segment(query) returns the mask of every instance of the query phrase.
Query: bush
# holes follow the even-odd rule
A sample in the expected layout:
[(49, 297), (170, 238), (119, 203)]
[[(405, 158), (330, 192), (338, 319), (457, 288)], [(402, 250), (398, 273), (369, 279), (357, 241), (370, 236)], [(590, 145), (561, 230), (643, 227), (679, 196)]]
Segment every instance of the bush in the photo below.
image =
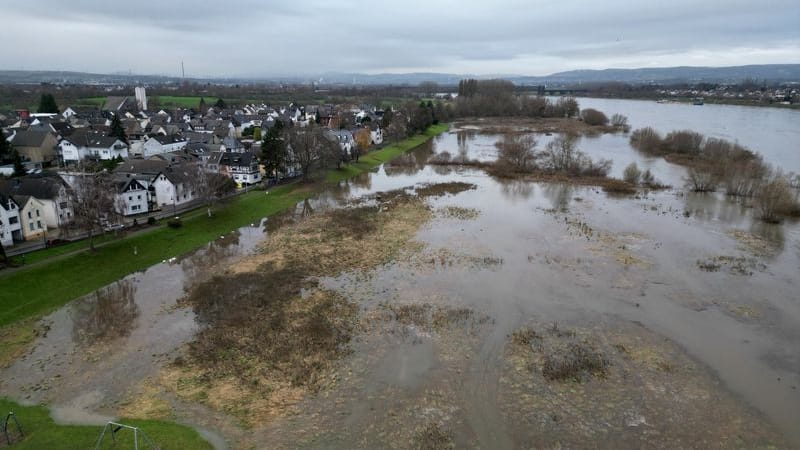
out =
[(642, 177), (642, 173), (635, 162), (633, 162), (627, 166), (624, 170), (623, 175), (623, 180), (631, 184), (638, 185), (640, 182)]
[(170, 219), (167, 223), (168, 227), (176, 229), (182, 227), (182, 222), (179, 218), (175, 217), (177, 218)]
[(628, 195), (636, 193), (636, 190), (631, 184), (619, 179), (610, 179), (603, 183), (603, 190), (608, 193), (615, 194)]
[(602, 112), (598, 110), (592, 108), (588, 108), (581, 111), (581, 117), (585, 123), (594, 126), (607, 125), (609, 121), (606, 115)]
[(537, 142), (533, 136), (529, 135), (520, 135), (506, 134), (502, 141), (495, 143), (498, 150), (498, 164), (505, 165), (514, 170), (520, 172), (524, 172), (532, 170), (536, 167), (536, 153), (535, 149)]
[(151, 226), (156, 224), (156, 220), (155, 217), (151, 217), (153, 216), (147, 218), (147, 224)]
[(560, 172), (575, 176), (596, 176), (603, 177), (607, 175), (611, 167), (611, 161), (602, 159), (595, 163), (594, 161), (583, 152), (576, 148), (576, 136), (564, 135), (558, 137), (549, 143), (541, 155), (541, 165), (547, 170), (554, 172)]
[(630, 142), (631, 146), (644, 153), (651, 154), (662, 154), (661, 150), (662, 138), (656, 130), (650, 127), (645, 127), (647, 128), (638, 129), (633, 132), (630, 137)]
[(702, 134), (688, 130), (670, 132), (664, 139), (663, 143), (664, 151), (667, 153), (673, 153), (693, 155), (699, 155), (703, 147), (704, 136)]
[(628, 118), (625, 116), (621, 114), (613, 114), (611, 118), (611, 124), (616, 127), (625, 128), (629, 127), (628, 126)]
[(791, 190), (791, 186), (785, 177), (780, 173), (778, 173), (768, 179), (760, 188), (755, 198), (755, 203), (758, 210), (763, 221), (771, 223), (779, 223), (783, 215), (787, 215), (795, 206), (795, 200)]

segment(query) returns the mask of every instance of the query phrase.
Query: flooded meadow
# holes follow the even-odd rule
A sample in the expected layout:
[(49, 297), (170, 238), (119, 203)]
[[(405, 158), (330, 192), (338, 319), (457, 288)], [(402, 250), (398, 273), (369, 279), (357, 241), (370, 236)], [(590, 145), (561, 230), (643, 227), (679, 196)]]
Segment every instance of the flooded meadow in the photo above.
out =
[[(1, 392), (21, 402), (48, 404), (57, 420), (70, 423), (97, 423), (118, 416), (169, 419), (197, 427), (217, 448), (800, 448), (800, 277), (800, 224), (762, 224), (751, 207), (717, 193), (692, 193), (684, 187), (685, 168), (634, 152), (623, 133), (581, 137), (578, 147), (592, 157), (613, 160), (612, 177), (634, 160), (672, 188), (626, 196), (611, 196), (598, 187), (493, 177), (476, 167), (428, 164), (444, 151), (467, 160), (491, 161), (497, 158), (495, 143), (503, 137), (495, 122), (465, 122), (391, 163), (330, 188), (285, 213), (231, 232), (192, 254), (177, 256), (75, 301), (42, 320), (40, 336), (27, 353), (2, 370)], [(554, 135), (536, 133), (541, 145)]]

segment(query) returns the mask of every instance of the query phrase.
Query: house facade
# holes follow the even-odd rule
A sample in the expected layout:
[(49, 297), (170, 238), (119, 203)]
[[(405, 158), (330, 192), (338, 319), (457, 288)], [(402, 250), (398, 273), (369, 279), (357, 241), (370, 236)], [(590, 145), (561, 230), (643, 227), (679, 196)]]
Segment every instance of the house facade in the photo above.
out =
[(19, 217), (22, 235), (24, 240), (29, 240), (42, 239), (46, 233), (47, 227), (45, 222), (43, 213), (45, 206), (43, 202), (31, 196), (18, 195), (13, 197), (14, 201), (19, 205)]
[(230, 177), (239, 185), (250, 185), (258, 183), (262, 180), (262, 176), (256, 155), (251, 152), (237, 152), (225, 151), (223, 152), (215, 152), (210, 156), (206, 165), (207, 170), (225, 175)]
[(15, 240), (20, 241), (24, 239), (21, 231), (21, 224), (19, 214), (19, 207), (12, 197), (0, 194), (0, 245), (7, 247), (13, 245)]
[(187, 140), (181, 136), (175, 135), (168, 136), (156, 135), (157, 136), (152, 136), (146, 140), (142, 148), (142, 154), (144, 158), (149, 158), (149, 157), (165, 153), (181, 150), (188, 144)]
[(133, 177), (123, 176), (117, 176), (114, 181), (117, 188), (117, 193), (115, 201), (115, 208), (120, 215), (127, 216), (136, 215), (148, 212), (149, 208), (149, 193), (148, 188), (145, 184)]

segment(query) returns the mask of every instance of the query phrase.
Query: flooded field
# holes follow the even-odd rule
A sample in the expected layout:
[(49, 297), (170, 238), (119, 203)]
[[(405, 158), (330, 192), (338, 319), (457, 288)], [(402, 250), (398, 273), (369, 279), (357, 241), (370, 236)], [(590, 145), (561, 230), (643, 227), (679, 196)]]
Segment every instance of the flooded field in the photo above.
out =
[(794, 222), (768, 226), (753, 218), (753, 210), (721, 195), (689, 193), (682, 186), (683, 168), (633, 153), (624, 135), (584, 136), (578, 146), (592, 156), (613, 159), (615, 174), (634, 160), (674, 188), (624, 197), (607, 196), (600, 188), (492, 178), (480, 169), (426, 164), (442, 151), (488, 162), (497, 156), (494, 144), (502, 135), (465, 123), (393, 162), (298, 204), (294, 211), (228, 234), (194, 254), (165, 262), (76, 301), (43, 320), (44, 332), (27, 354), (2, 371), (2, 393), (21, 401), (49, 404), (60, 421), (94, 423), (118, 415), (172, 419), (195, 426), (221, 448), (800, 448), (800, 303), (797, 284), (800, 271), (800, 226)]

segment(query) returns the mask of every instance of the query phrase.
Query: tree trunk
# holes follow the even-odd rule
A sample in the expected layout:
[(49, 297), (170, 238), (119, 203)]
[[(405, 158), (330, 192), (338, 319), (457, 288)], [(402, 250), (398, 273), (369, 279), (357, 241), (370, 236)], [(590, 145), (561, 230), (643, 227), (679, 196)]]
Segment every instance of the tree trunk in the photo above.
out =
[(95, 251), (95, 249), (93, 241), (94, 236), (93, 235), (93, 230), (90, 226), (88, 233), (88, 237), (90, 246), (90, 251)]
[(212, 210), (210, 204), (207, 208), (207, 214), (208, 218), (211, 218), (212, 216)]

